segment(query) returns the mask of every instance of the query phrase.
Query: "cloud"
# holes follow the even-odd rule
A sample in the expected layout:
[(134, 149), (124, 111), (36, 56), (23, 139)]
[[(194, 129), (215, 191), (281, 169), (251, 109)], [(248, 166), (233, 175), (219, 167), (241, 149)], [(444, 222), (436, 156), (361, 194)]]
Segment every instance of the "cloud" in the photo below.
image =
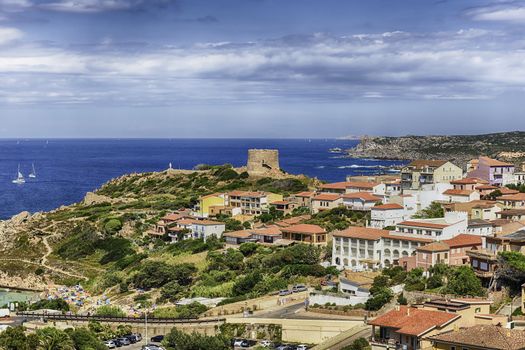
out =
[(172, 4), (176, 0), (47, 0), (43, 1), (29, 0), (0, 0), (0, 11), (9, 12), (15, 12), (30, 9), (40, 9), (50, 11), (76, 13), (95, 13), (113, 11), (141, 11), (160, 8)]
[(504, 22), (525, 23), (525, 2), (521, 1), (505, 1), (486, 6), (476, 7), (466, 11), (467, 16), (468, 16), (475, 20), (482, 21), (499, 21)]
[(23, 33), (19, 30), (15, 28), (5, 27), (0, 27), (0, 46), (4, 45), (13, 41), (19, 39), (23, 36)]
[(506, 93), (517, 92), (522, 93), (525, 89), (525, 56), (522, 39), (502, 32), (472, 29), (458, 31), (429, 33), (391, 32), (342, 36), (334, 36), (321, 33), (247, 42), (221, 42), (201, 43), (190, 46), (145, 46), (138, 50), (130, 50), (117, 42), (106, 39), (101, 47), (46, 47), (35, 44), (0, 50), (0, 81), (4, 82), (0, 94), (0, 102), (16, 104), (31, 103), (145, 105), (161, 105), (183, 103), (204, 103), (285, 101), (338, 101), (368, 99), (490, 99)]

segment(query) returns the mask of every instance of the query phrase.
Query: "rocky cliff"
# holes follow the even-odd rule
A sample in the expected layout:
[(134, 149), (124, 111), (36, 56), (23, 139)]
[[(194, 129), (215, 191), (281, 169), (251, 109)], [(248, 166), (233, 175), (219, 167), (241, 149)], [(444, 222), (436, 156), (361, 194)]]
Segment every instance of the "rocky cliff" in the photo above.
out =
[(356, 158), (401, 159), (405, 160), (424, 159), (445, 159), (453, 161), (458, 165), (464, 167), (467, 161), (482, 155), (509, 161), (518, 164), (525, 160), (525, 132), (518, 131), (480, 135), (423, 136), (381, 137), (363, 137), (357, 146), (347, 151), (348, 156)]

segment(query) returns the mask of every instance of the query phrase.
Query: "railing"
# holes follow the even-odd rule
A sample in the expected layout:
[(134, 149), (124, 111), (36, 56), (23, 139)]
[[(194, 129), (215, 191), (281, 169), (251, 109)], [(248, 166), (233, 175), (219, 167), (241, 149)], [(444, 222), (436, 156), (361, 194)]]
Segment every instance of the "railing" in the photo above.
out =
[[(38, 319), (64, 321), (76, 321), (87, 322), (92, 321), (116, 323), (145, 323), (145, 317), (123, 317), (107, 316), (85, 315), (66, 314), (42, 313), (21, 312), (17, 312), (16, 315), (30, 319)], [(226, 321), (226, 318), (201, 319), (193, 318), (178, 319), (174, 318), (164, 318), (148, 316), (147, 321), (150, 323), (191, 324), (217, 323)]]

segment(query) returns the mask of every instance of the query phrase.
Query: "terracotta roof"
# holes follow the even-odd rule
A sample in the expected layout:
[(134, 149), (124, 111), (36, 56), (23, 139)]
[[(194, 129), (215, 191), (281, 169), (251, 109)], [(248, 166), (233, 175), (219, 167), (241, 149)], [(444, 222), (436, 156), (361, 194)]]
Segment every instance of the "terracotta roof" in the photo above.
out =
[(417, 250), (420, 251), (435, 252), (446, 251), (450, 250), (450, 248), (446, 243), (440, 242), (432, 242), (434, 243), (426, 244), (428, 245), (418, 247)]
[(496, 198), (499, 200), (510, 201), (525, 201), (525, 193), (519, 193), (518, 194), (514, 194), (504, 195)]
[(509, 167), (514, 166), (514, 164), (504, 162), (494, 159), (487, 157), (479, 157), (480, 161), (492, 167), (496, 167), (500, 166)]
[(299, 233), (308, 234), (313, 234), (326, 233), (326, 231), (321, 227), (317, 225), (305, 224), (297, 224), (299, 225), (295, 225), (287, 227), (282, 229), (283, 232)]
[(486, 180), (478, 178), (472, 177), (470, 178), (465, 178), (457, 180), (450, 181), (450, 183), (454, 185), (477, 184), (486, 184), (490, 183)]
[(481, 185), (474, 188), (477, 190), (495, 190), (499, 188), (497, 186), (489, 185)]
[(476, 235), (464, 234), (460, 234), (450, 239), (442, 241), (447, 244), (450, 248), (455, 248), (459, 247), (470, 246), (481, 245), (482, 241), (481, 236)]
[(347, 184), (349, 182), (338, 182), (334, 183), (322, 184), (320, 187), (323, 189), (331, 189), (346, 190)]
[(404, 306), (400, 306), (399, 308), (391, 311), (368, 322), (372, 325), (393, 328), (397, 333), (416, 336), (421, 336), (438, 327), (442, 327), (454, 320), (460, 318), (461, 315), (445, 312), (420, 309)]
[(510, 189), (506, 187), (500, 187), (502, 188), (498, 188), (503, 195), (505, 195), (518, 194), (519, 192), (518, 190)]
[(370, 189), (370, 190), (379, 185), (379, 183), (371, 182), (358, 181), (354, 181), (350, 182), (347, 182), (346, 188), (355, 188)]
[(199, 199), (204, 199), (214, 197), (220, 197), (224, 195), (223, 193), (213, 193), (211, 194), (205, 195), (200, 197)]
[(224, 233), (223, 234), (224, 237), (239, 238), (248, 238), (252, 237), (252, 234), (250, 230), (242, 230), (238, 231), (235, 231)]
[(175, 213), (171, 213), (166, 215), (160, 220), (171, 221), (176, 221), (185, 217), (185, 215)]
[(396, 225), (401, 226), (408, 226), (426, 228), (442, 229), (447, 227), (451, 225), (445, 224), (438, 224), (429, 222), (419, 221), (404, 221)]
[(448, 195), (465, 196), (469, 196), (476, 191), (472, 190), (465, 190), (453, 189), (449, 189), (443, 192), (444, 195)]
[(271, 226), (269, 227), (263, 228), (255, 230), (252, 230), (252, 232), (259, 235), (268, 236), (280, 236), (282, 233), (280, 228), (276, 226)]
[(341, 198), (341, 196), (337, 194), (332, 194), (322, 193), (324, 194), (319, 194), (314, 197), (313, 200), (332, 201), (333, 201), (337, 200)]
[(502, 350), (518, 350), (525, 349), (525, 331), (516, 329), (507, 329), (499, 326), (485, 324), (487, 325), (477, 325), (470, 327), (453, 330), (429, 337), (430, 340), (464, 347), (471, 347), (487, 349)]
[(200, 225), (208, 226), (217, 225), (225, 225), (225, 223), (223, 222), (214, 221), (210, 220), (193, 220), (193, 224)]
[(447, 163), (447, 161), (445, 160), (415, 160), (413, 161), (406, 166), (411, 167), (413, 167), (417, 169), (419, 169), (427, 167), (439, 167)]
[(503, 210), (498, 213), (498, 215), (505, 216), (514, 216), (525, 215), (525, 209), (506, 209), (508, 210)]
[(404, 209), (404, 207), (398, 204), (394, 203), (390, 203), (388, 204), (378, 205), (371, 208), (373, 210), (393, 210)]
[(389, 231), (372, 228), (360, 227), (356, 227), (352, 226), (344, 230), (333, 232), (333, 237), (345, 237), (362, 239), (369, 240), (377, 240), (382, 237), (386, 237), (389, 235)]
[(275, 223), (278, 226), (285, 227), (297, 224), (303, 222), (301, 221), (309, 220), (311, 217), (311, 215), (302, 215), (300, 216), (292, 217), (285, 219), (279, 221)]
[(284, 205), (291, 204), (291, 202), (289, 201), (283, 200), (279, 200), (281, 201), (276, 201), (269, 203), (272, 205)]
[(348, 199), (361, 199), (365, 201), (372, 202), (376, 202), (381, 200), (381, 197), (376, 196), (369, 192), (357, 192), (353, 193), (343, 194), (342, 197)]
[(301, 192), (294, 195), (297, 197), (313, 197), (315, 194), (315, 192), (311, 191), (304, 191), (306, 192)]
[(197, 219), (184, 218), (186, 219), (181, 219), (176, 221), (177, 224), (184, 225), (189, 225), (193, 224), (196, 220)]

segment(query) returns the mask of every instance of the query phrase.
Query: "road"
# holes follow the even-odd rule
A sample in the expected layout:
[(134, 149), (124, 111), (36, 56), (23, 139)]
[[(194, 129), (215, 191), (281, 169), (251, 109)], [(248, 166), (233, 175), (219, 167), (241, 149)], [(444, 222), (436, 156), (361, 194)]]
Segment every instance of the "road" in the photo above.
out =
[(286, 319), (298, 319), (321, 320), (353, 320), (355, 319), (362, 320), (362, 317), (355, 317), (341, 316), (320, 314), (312, 312), (306, 312), (303, 303), (299, 303), (283, 307), (275, 310), (264, 312), (257, 313), (254, 315), (250, 316), (250, 318), (263, 318)]
[(515, 297), (511, 303), (507, 304), (500, 309), (498, 313), (498, 314), (503, 315), (510, 316), (512, 312), (521, 307), (521, 297), (519, 296), (517, 297)]

